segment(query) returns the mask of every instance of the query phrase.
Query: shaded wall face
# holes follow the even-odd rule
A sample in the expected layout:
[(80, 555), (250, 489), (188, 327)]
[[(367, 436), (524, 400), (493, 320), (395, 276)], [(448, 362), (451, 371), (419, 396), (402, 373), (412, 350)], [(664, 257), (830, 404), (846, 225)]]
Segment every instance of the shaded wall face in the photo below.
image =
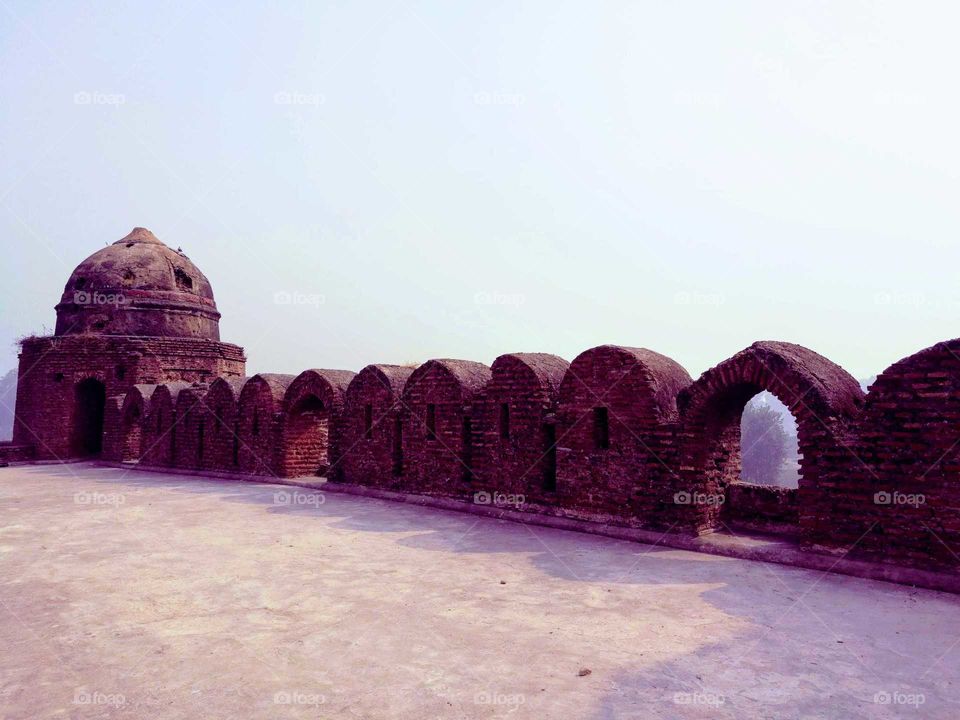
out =
[(158, 388), (151, 401), (150, 411), (142, 420), (142, 463), (146, 465), (167, 466), (172, 464), (171, 452), (173, 443), (172, 431), (175, 412), (174, 407), (170, 401), (170, 396)]
[(239, 469), (240, 453), (240, 437), (238, 432), (236, 403), (228, 392), (211, 390), (204, 402), (207, 421), (204, 437), (206, 445), (203, 455), (203, 467), (213, 470), (233, 471)]
[[(687, 416), (682, 429), (683, 439), (680, 449), (681, 466), (684, 470), (674, 502), (677, 522), (698, 532), (718, 528), (723, 525), (721, 517), (736, 512), (727, 507), (730, 500), (726, 490), (741, 479), (741, 433), (740, 421), (747, 402), (764, 388), (748, 383), (735, 383), (712, 396), (691, 416)], [(752, 496), (744, 495), (746, 501)]]
[(120, 460), (124, 462), (140, 461), (143, 448), (143, 418), (139, 406), (132, 406), (123, 413), (121, 424), (121, 432), (122, 440), (120, 450)]
[(658, 527), (665, 523), (671, 512), (672, 497), (678, 484), (670, 474), (675, 465), (676, 425), (659, 422), (657, 407), (641, 374), (632, 362), (615, 358), (602, 358), (598, 360), (572, 365), (572, 371), (580, 380), (565, 379), (561, 389), (558, 417), (558, 497), (561, 505), (593, 518), (611, 518), (637, 525)]
[(172, 448), (172, 464), (176, 467), (188, 469), (200, 469), (204, 467), (204, 444), (208, 430), (209, 422), (201, 400), (204, 390), (187, 389), (179, 392), (175, 425), (171, 432)]
[(12, 463), (18, 463), (29, 462), (34, 459), (34, 448), (31, 446), (19, 445), (8, 443), (2, 443), (0, 446), (0, 467), (4, 467)]
[(239, 452), (240, 456), (240, 472), (261, 475), (279, 475), (281, 470), (276, 463), (277, 450), (280, 442), (275, 402), (268, 387), (264, 384), (257, 382), (243, 392), (240, 397), (238, 424), (241, 441)]
[(960, 342), (950, 341), (903, 361), (882, 374), (870, 389), (866, 407), (856, 426), (857, 441), (846, 455), (845, 469), (829, 479), (835, 491), (830, 515), (832, 528), (826, 540), (854, 547), (856, 553), (953, 566), (960, 565), (960, 387)]
[(36, 458), (43, 460), (70, 458), (80, 451), (71, 429), (78, 410), (75, 385), (86, 378), (94, 378), (104, 384), (106, 397), (124, 396), (135, 384), (150, 384), (178, 380), (194, 380), (220, 375), (229, 376), (242, 374), (245, 362), (241, 349), (231, 345), (202, 340), (155, 338), (148, 339), (67, 336), (27, 340), (22, 347), (17, 395), (16, 421), (14, 430), (16, 442), (36, 446)]
[(400, 406), (390, 387), (373, 375), (366, 375), (351, 384), (345, 396), (340, 464), (346, 482), (383, 487), (396, 487), (402, 483), (402, 468), (399, 474), (394, 464), (397, 457), (395, 439), (397, 421), (402, 421)]
[(461, 398), (461, 389), (456, 381), (443, 372), (431, 372), (413, 380), (405, 392), (404, 403), (407, 413), (403, 439), (404, 459), (403, 487), (412, 490), (459, 496), (471, 492), (465, 455), (465, 420), (469, 416)]
[(476, 485), (493, 496), (497, 493), (530, 502), (548, 502), (554, 498), (556, 485), (554, 430), (556, 420), (551, 400), (535, 380), (522, 371), (497, 374), (474, 404)]

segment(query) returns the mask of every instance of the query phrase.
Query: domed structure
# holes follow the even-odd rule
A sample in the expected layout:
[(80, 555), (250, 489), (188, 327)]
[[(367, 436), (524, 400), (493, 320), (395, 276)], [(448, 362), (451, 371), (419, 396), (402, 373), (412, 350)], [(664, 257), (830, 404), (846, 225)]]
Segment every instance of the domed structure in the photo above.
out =
[(169, 248), (147, 229), (138, 227), (125, 237), (91, 255), (78, 266), (67, 281), (57, 312), (56, 335), (96, 334), (118, 336), (155, 337), (183, 337), (219, 340), (219, 317), (210, 283), (204, 275), (183, 253)]

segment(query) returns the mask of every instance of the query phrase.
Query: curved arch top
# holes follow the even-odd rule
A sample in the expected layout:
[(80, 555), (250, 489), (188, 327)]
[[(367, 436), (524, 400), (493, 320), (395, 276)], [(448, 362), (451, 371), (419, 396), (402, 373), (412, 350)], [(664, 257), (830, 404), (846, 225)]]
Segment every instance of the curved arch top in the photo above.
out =
[(243, 407), (255, 397), (262, 394), (271, 401), (271, 412), (281, 407), (286, 393), (296, 376), (288, 374), (259, 373), (247, 379), (238, 396), (238, 407)]
[(458, 388), (461, 402), (467, 403), (478, 393), (483, 389), (492, 376), (490, 367), (481, 363), (472, 361), (451, 359), (431, 359), (414, 370), (405, 383), (403, 393), (405, 397), (420, 384), (421, 380), (434, 374), (444, 375)]
[(124, 396), (121, 408), (122, 415), (125, 417), (130, 410), (136, 405), (141, 416), (145, 416), (149, 414), (150, 410), (150, 402), (157, 389), (162, 386), (155, 384), (137, 384), (132, 387)]
[(309, 369), (302, 372), (289, 384), (284, 395), (282, 406), (284, 412), (288, 412), (297, 401), (306, 396), (312, 394), (319, 398), (330, 409), (338, 409), (342, 406), (344, 394), (351, 380), (355, 377), (356, 373), (345, 370)]
[(369, 364), (353, 377), (347, 388), (347, 396), (360, 392), (369, 384), (371, 388), (383, 389), (393, 398), (398, 398), (402, 395), (403, 387), (415, 370), (411, 367), (385, 364)]
[(705, 404), (719, 393), (741, 387), (752, 396), (759, 389), (768, 391), (775, 395), (798, 416), (812, 414), (825, 422), (832, 418), (847, 420), (857, 415), (864, 405), (864, 394), (857, 380), (845, 370), (825, 357), (803, 346), (780, 341), (758, 341), (707, 371), (678, 396), (681, 411), (686, 418), (691, 418), (702, 412)]
[(243, 377), (217, 377), (210, 385), (208, 396), (212, 398), (224, 397), (236, 404), (239, 400), (240, 395), (249, 378)]
[(560, 385), (570, 365), (568, 361), (556, 355), (545, 353), (510, 353), (499, 356), (491, 367), (493, 381), (503, 377), (515, 376), (521, 373), (526, 374), (541, 391), (548, 396), (555, 398), (559, 392)]
[(601, 345), (585, 351), (576, 357), (567, 370), (560, 387), (560, 404), (570, 406), (603, 404), (607, 398), (619, 396), (625, 385), (639, 394), (638, 400), (644, 400), (645, 410), (653, 415), (647, 419), (656, 422), (674, 422), (678, 416), (677, 395), (693, 381), (686, 369), (669, 357), (648, 349), (613, 345)]

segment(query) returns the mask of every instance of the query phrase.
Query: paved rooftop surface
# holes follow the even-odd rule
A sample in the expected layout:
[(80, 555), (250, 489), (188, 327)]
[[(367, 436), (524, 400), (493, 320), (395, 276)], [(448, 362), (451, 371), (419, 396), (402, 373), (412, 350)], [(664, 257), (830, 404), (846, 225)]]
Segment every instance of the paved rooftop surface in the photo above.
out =
[(0, 718), (364, 718), (503, 718), (616, 720), (631, 718), (959, 718), (960, 712), (960, 597), (832, 574), (661, 548), (373, 499), (294, 488), (77, 465), (0, 468)]

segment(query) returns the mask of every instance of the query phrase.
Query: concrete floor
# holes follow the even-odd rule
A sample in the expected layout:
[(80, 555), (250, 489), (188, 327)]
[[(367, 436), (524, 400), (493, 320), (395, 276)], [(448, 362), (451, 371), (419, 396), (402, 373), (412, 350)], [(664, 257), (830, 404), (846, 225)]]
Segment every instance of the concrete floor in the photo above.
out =
[(0, 718), (402, 718), (524, 718), (553, 720), (644, 718), (960, 718), (960, 597), (807, 570), (667, 549), (365, 498), (285, 487), (128, 471), (83, 465), (0, 468)]

